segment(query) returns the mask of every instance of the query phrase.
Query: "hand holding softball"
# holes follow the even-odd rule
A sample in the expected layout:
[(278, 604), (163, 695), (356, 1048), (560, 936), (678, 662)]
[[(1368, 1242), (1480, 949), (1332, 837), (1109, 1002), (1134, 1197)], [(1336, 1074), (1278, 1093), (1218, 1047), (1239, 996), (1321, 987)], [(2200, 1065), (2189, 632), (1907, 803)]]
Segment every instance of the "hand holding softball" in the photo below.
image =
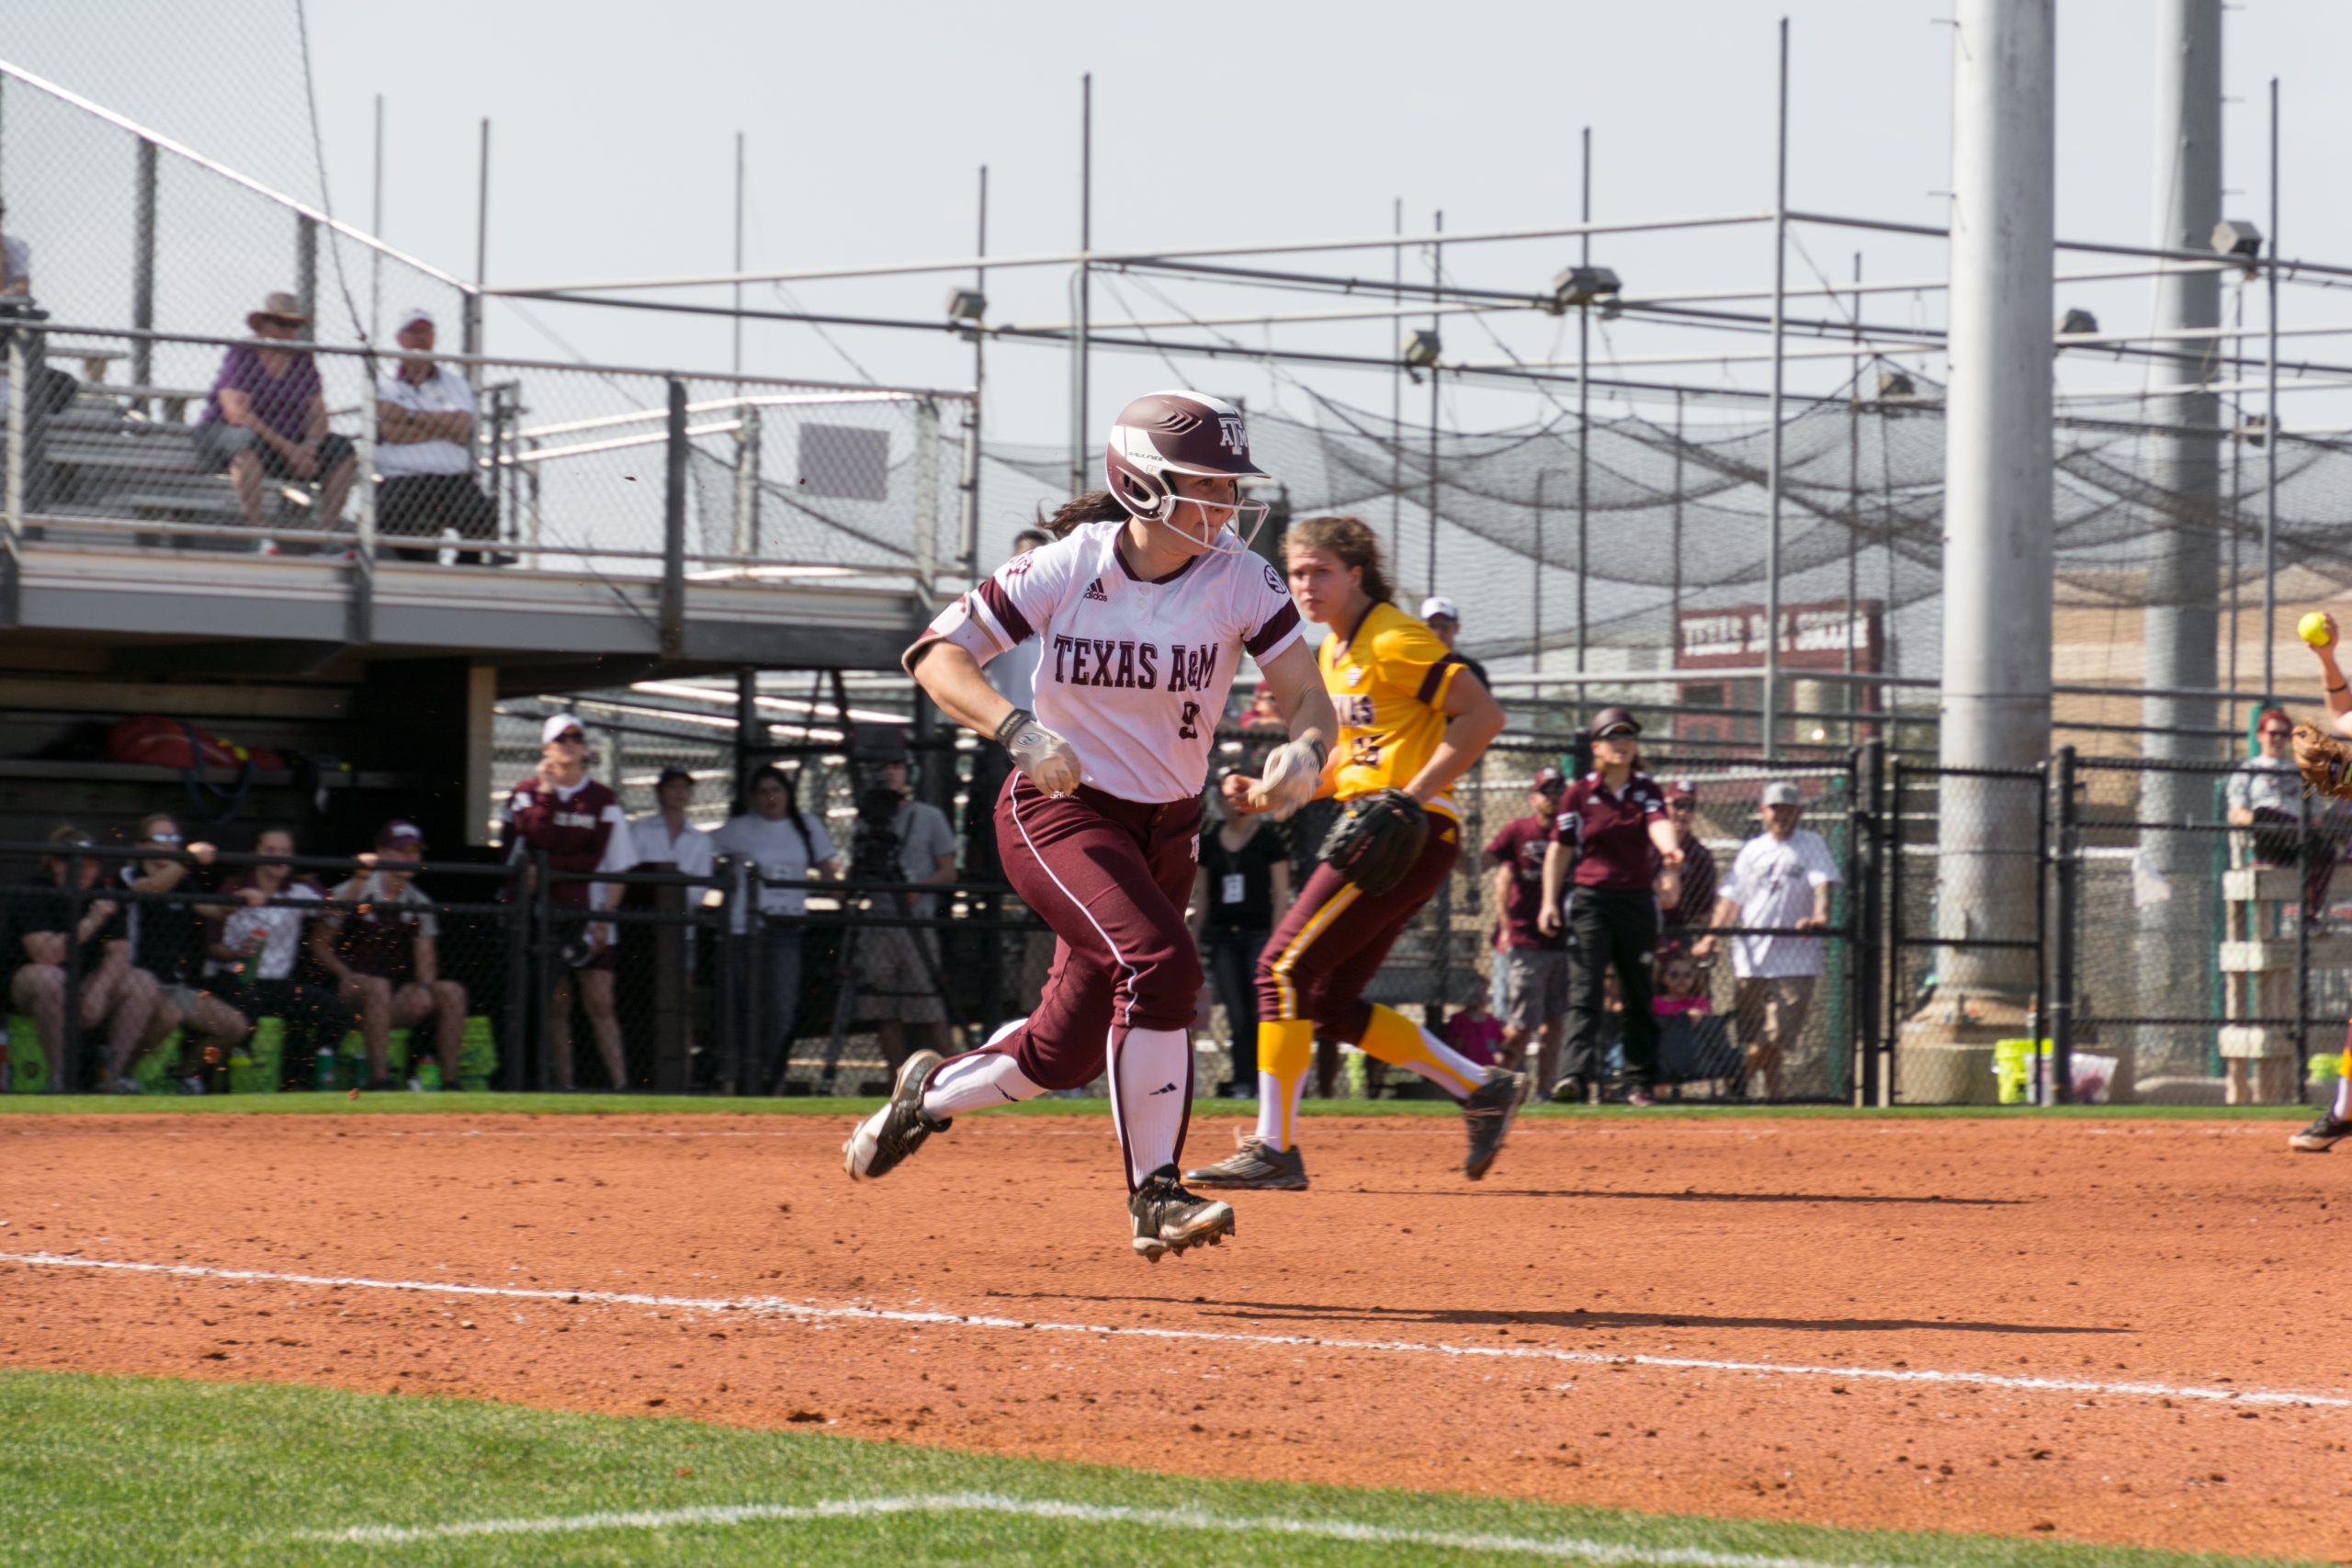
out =
[(2314, 611), (2302, 615), (2298, 626), (2299, 635), (2305, 643), (2326, 658), (2325, 650), (2332, 649), (2336, 640), (2337, 627), (2331, 612)]

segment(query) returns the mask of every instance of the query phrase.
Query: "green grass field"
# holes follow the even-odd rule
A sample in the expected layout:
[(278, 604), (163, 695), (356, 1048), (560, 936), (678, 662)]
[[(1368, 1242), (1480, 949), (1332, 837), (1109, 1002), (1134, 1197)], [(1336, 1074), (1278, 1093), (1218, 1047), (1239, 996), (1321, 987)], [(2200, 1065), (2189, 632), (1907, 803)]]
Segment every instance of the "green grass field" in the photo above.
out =
[(754, 1431), (662, 1417), (611, 1417), (453, 1400), (362, 1394), (311, 1388), (0, 1371), (0, 1560), (60, 1563), (1133, 1563), (1334, 1564), (1681, 1563), (1696, 1568), (1797, 1568), (1801, 1565), (2157, 1565), (2235, 1560), (1997, 1539), (1870, 1532), (1544, 1506), (1457, 1495), (1188, 1479), (854, 1440), (813, 1431)]
[[(440, 1093), (380, 1092), (352, 1098), (347, 1090), (214, 1096), (0, 1094), (0, 1114), (362, 1114), (508, 1113), (601, 1115), (694, 1114), (846, 1116), (874, 1108), (877, 1097), (740, 1099), (640, 1094)], [(2308, 1121), (2312, 1109), (2301, 1105), (2222, 1107), (2165, 1105), (2030, 1107), (1915, 1106), (1864, 1110), (1828, 1104), (1773, 1106), (1690, 1101), (1638, 1110), (1621, 1105), (1570, 1107), (1538, 1104), (1521, 1113), (1538, 1119), (1634, 1117), (1938, 1119), (1944, 1118), (2137, 1120)], [(1435, 1100), (1308, 1100), (1302, 1103), (1303, 1114), (1319, 1116), (1453, 1115), (1453, 1102)], [(1042, 1099), (989, 1110), (988, 1115), (1108, 1115), (1107, 1098)], [(1254, 1114), (1254, 1101), (1196, 1100), (1195, 1116)]]

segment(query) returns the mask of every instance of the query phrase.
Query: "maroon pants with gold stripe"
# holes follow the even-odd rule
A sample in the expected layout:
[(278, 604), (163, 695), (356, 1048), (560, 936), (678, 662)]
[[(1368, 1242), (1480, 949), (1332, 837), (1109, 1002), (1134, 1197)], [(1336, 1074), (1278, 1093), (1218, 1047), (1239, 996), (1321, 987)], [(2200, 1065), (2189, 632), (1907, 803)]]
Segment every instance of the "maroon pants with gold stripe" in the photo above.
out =
[(1440, 889), (1459, 856), (1461, 829), (1454, 818), (1430, 810), (1428, 835), (1420, 856), (1399, 884), (1382, 895), (1368, 896), (1327, 864), (1317, 864), (1261, 954), (1256, 972), (1261, 1021), (1312, 1019), (1324, 1037), (1349, 1044), (1360, 1042), (1372, 1010), (1361, 995), (1412, 916)]

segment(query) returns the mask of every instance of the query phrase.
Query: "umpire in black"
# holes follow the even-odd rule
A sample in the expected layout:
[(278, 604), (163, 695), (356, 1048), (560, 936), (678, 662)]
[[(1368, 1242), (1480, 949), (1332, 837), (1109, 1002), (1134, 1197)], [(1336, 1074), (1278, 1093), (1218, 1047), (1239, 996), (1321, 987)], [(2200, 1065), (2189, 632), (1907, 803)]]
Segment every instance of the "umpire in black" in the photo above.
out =
[(1573, 961), (1561, 1083), (1554, 1097), (1579, 1103), (1599, 1076), (1604, 966), (1614, 965), (1623, 1009), (1623, 1042), (1628, 1103), (1651, 1105), (1657, 1065), (1657, 1029), (1652, 1010), (1651, 966), (1660, 928), (1659, 899), (1677, 900), (1681, 853), (1662, 789), (1639, 765), (1639, 724), (1627, 708), (1605, 707), (1589, 727), (1595, 768), (1563, 791), (1545, 854), (1539, 928), (1549, 936), (1566, 925)]

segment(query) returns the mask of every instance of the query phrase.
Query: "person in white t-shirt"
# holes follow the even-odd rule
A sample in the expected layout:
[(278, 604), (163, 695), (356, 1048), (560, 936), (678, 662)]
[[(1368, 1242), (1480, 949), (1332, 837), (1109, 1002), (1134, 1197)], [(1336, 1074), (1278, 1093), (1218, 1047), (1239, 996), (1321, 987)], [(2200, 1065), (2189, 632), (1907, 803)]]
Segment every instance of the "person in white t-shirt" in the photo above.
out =
[[(1008, 561), (934, 619), (902, 662), (948, 717), (1002, 744), (1016, 768), (996, 805), (997, 836), (1007, 880), (1057, 936), (1056, 964), (1035, 1010), (978, 1050), (946, 1060), (918, 1050), (900, 1069), (890, 1101), (857, 1125), (843, 1150), (846, 1171), (860, 1180), (888, 1174), (956, 1116), (1107, 1077), (1126, 1179), (1134, 1252), (1148, 1260), (1222, 1239), (1234, 1226), (1231, 1206), (1185, 1190), (1178, 1165), (1193, 1093), (1190, 1035), (1204, 972), (1183, 915), (1197, 868), (1203, 788), (1216, 727), (1243, 655), (1256, 660), (1283, 707), (1292, 739), (1272, 752), (1251, 794), (1253, 808), (1292, 812), (1316, 794), (1337, 724), (1280, 570), (1248, 550), (1270, 506), (1240, 496), (1240, 480), (1258, 476), (1240, 409), (1195, 391), (1163, 391), (1130, 401), (1114, 423), (1104, 455), (1105, 488), (1069, 502), (1054, 518), (1055, 542)], [(989, 685), (982, 667), (1034, 638), (1040, 647), (1035, 711), (1014, 705)]]
[[(461, 375), (432, 358), (436, 326), (429, 311), (413, 308), (402, 313), (395, 339), (405, 352), (393, 370), (379, 378), (377, 388), (379, 432), (375, 468), (382, 481), (378, 491), (378, 530), (385, 536), (436, 539), (452, 527), (463, 540), (494, 540), (498, 530), (497, 506), (476, 484), (473, 442), (477, 405), (472, 389)], [(428, 548), (395, 547), (390, 553), (401, 558), (429, 560), (438, 558), (438, 544)], [(479, 551), (460, 550), (458, 564), (482, 564)]]
[(1751, 1087), (1760, 1078), (1767, 1100), (1779, 1098), (1784, 1053), (1803, 1033), (1815, 982), (1823, 966), (1823, 942), (1815, 934), (1828, 926), (1832, 891), (1842, 878), (1834, 859), (1820, 835), (1799, 826), (1803, 812), (1802, 794), (1792, 782), (1767, 784), (1761, 799), (1766, 831), (1742, 847), (1721, 890), (1709, 922), (1711, 931), (1693, 944), (1694, 956), (1710, 957), (1717, 938), (1711, 932), (1736, 925), (1763, 931), (1732, 937), (1736, 1013)]
[[(793, 781), (779, 769), (768, 765), (753, 774), (749, 792), (750, 811), (731, 818), (712, 836), (712, 848), (719, 854), (752, 864), (763, 881), (757, 896), (760, 966), (760, 1039), (752, 1043), (753, 1058), (747, 1067), (757, 1093), (777, 1093), (795, 1032), (801, 988), (803, 929), (808, 894), (804, 888), (775, 886), (770, 884), (839, 879), (842, 870), (839, 853), (820, 816), (800, 811)], [(731, 929), (740, 933), (750, 928), (751, 912), (739, 902), (731, 911)], [(748, 1005), (750, 987), (740, 987)]]

